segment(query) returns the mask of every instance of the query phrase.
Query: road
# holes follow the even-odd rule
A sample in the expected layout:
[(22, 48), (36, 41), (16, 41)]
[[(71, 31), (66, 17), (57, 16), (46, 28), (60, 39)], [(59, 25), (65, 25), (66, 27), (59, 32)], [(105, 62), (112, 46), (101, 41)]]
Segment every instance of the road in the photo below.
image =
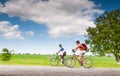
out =
[(0, 76), (120, 76), (120, 68), (111, 68), (113, 69), (109, 68), (93, 68), (89, 69), (81, 68), (75, 68), (59, 67), (43, 66), (23, 66), (7, 65), (0, 65)]

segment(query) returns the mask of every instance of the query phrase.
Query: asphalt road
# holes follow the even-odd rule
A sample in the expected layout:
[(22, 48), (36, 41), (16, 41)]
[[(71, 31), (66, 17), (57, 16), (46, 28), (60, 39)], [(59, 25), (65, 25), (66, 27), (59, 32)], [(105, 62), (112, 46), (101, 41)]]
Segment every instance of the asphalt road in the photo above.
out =
[(59, 67), (43, 66), (23, 66), (7, 65), (0, 65), (0, 76), (120, 76), (120, 68), (111, 68), (113, 69), (109, 68), (92, 68), (88, 69), (82, 68), (75, 68)]

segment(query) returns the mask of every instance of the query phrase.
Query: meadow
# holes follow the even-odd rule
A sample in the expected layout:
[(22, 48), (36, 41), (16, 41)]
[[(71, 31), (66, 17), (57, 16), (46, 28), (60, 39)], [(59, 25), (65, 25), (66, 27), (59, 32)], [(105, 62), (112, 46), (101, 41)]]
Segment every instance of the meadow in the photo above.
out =
[[(51, 66), (50, 63), (50, 58), (55, 57), (55, 55), (37, 55), (23, 54), (15, 54), (13, 55), (11, 60), (6, 62), (1, 60), (0, 59), (0, 64), (3, 65), (23, 65), (36, 66), (36, 65), (39, 66)], [(105, 57), (93, 56), (89, 56), (89, 59), (90, 57), (93, 61), (93, 69), (94, 67), (97, 68), (120, 68), (120, 64), (117, 64), (114, 57)], [(78, 62), (76, 66), (77, 67), (79, 67)], [(64, 65), (60, 65), (58, 66), (62, 66)], [(69, 57), (68, 55), (67, 57)]]

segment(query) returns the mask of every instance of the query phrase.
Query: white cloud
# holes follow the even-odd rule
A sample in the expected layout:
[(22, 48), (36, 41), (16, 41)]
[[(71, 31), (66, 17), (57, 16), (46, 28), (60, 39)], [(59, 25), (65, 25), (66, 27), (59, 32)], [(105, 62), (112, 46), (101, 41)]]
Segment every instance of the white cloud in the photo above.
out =
[(30, 31), (26, 32), (26, 35), (33, 36), (34, 36), (34, 31)]
[(23, 39), (23, 38), (20, 31), (17, 29), (19, 29), (19, 25), (12, 25), (10, 22), (6, 21), (1, 21), (0, 24), (0, 36), (4, 37), (8, 39)]
[(95, 27), (93, 20), (95, 14), (102, 14), (103, 12), (104, 11), (99, 9), (95, 8), (100, 6), (99, 5), (95, 5), (95, 3), (91, 1), (87, 0), (51, 0), (48, 2), (43, 2), (40, 0), (11, 0), (6, 3), (5, 7), (2, 7), (0, 4), (0, 12), (5, 13), (7, 13), (10, 17), (17, 16), (21, 18), (22, 19), (27, 20), (31, 20), (37, 23), (46, 23), (46, 25), (49, 29), (48, 32), (52, 37), (59, 37), (63, 36), (67, 37), (71, 36), (80, 35), (86, 33), (86, 29), (89, 27)]

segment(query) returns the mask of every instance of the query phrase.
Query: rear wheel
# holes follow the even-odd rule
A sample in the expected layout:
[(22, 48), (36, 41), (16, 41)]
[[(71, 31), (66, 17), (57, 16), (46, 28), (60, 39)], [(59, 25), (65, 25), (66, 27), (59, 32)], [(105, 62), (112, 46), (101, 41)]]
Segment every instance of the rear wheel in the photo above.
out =
[(67, 58), (66, 62), (66, 66), (70, 68), (73, 68), (76, 64), (76, 63), (75, 59), (71, 58)]
[(50, 59), (50, 64), (53, 66), (57, 66), (59, 64), (59, 60), (57, 58), (54, 58)]
[(83, 67), (86, 68), (91, 68), (93, 64), (92, 60), (89, 58), (84, 58), (83, 61)]

